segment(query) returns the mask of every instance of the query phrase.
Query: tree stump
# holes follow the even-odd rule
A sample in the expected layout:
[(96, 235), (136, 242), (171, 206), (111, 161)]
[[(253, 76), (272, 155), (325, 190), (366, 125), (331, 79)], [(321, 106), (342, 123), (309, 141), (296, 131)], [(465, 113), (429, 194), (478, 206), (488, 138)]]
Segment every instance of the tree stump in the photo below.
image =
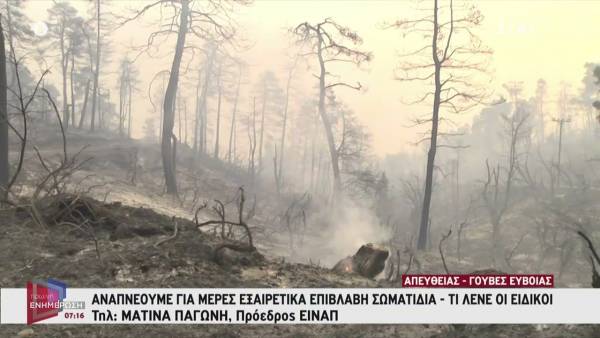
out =
[(373, 278), (383, 271), (385, 266), (385, 262), (389, 255), (388, 249), (376, 246), (375, 244), (370, 243), (360, 247), (360, 249), (352, 256), (347, 257), (341, 260), (334, 266), (332, 270), (339, 273), (355, 273), (368, 278)]

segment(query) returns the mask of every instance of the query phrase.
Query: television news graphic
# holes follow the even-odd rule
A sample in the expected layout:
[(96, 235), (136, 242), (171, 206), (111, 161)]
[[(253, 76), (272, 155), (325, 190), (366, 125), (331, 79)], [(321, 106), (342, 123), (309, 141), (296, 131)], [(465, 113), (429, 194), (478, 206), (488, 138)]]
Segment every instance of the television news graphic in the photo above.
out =
[[(37, 280), (27, 282), (26, 293), (26, 310), (27, 324), (30, 325), (51, 318), (58, 317), (61, 312), (66, 309), (84, 309), (84, 302), (65, 301), (67, 294), (67, 285), (60, 281), (53, 279), (48, 279), (47, 281)], [(3, 313), (5, 309), (3, 306)]]
[(424, 324), (600, 324), (600, 316), (594, 311), (580, 311), (600, 304), (600, 289), (554, 288), (554, 277), (550, 275), (404, 275), (402, 288), (248, 289), (177, 289), (147, 288), (135, 289), (103, 288), (69, 288), (68, 293), (66, 284), (55, 280), (28, 282), (26, 288), (0, 288), (0, 324), (9, 324), (240, 324)]

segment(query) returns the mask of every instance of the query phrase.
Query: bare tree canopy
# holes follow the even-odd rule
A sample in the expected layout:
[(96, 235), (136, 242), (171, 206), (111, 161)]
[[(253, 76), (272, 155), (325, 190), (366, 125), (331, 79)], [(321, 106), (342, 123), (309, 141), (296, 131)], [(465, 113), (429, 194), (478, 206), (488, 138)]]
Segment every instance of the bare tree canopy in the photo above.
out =
[(332, 91), (336, 87), (345, 87), (359, 91), (362, 87), (360, 83), (353, 84), (337, 80), (327, 69), (328, 65), (332, 63), (348, 63), (358, 66), (372, 59), (372, 54), (357, 48), (362, 44), (362, 40), (358, 34), (349, 28), (341, 25), (329, 18), (315, 24), (305, 22), (300, 24), (292, 30), (298, 44), (307, 50), (302, 56), (316, 58), (318, 62), (319, 72), (315, 77), (319, 80), (319, 98), (318, 105), (319, 113), (325, 132), (330, 156), (334, 180), (334, 199), (338, 198), (342, 188), (341, 174), (340, 172), (338, 146), (334, 137), (332, 125), (326, 110), (326, 96), (328, 91)]
[[(142, 16), (147, 12), (156, 8), (160, 8), (161, 17), (160, 22), (161, 29), (150, 34), (147, 40), (147, 45), (140, 48), (141, 51), (147, 52), (156, 39), (166, 35), (176, 34), (177, 38), (173, 60), (169, 75), (169, 80), (165, 92), (163, 107), (162, 138), (161, 145), (162, 159), (167, 193), (177, 197), (178, 191), (176, 176), (176, 145), (178, 141), (173, 131), (175, 120), (175, 109), (180, 69), (185, 49), (195, 50), (199, 48), (185, 42), (188, 33), (198, 38), (212, 41), (216, 44), (221, 44), (232, 39), (235, 32), (235, 25), (229, 14), (235, 1), (191, 1), (187, 0), (179, 1), (161, 0), (146, 5), (131, 16), (122, 20), (121, 25), (124, 25)], [(162, 9), (170, 10), (171, 15), (166, 18), (162, 16)]]
[(451, 1), (434, 0), (432, 8), (426, 10), (422, 18), (399, 20), (387, 26), (401, 30), (403, 35), (417, 34), (423, 37), (424, 45), (402, 55), (396, 76), (400, 81), (424, 81), (433, 88), (411, 103), (423, 103), (433, 99), (431, 117), (418, 120), (418, 124), (431, 124), (426, 173), (424, 198), (421, 215), (417, 245), (419, 249), (425, 249), (430, 219), (431, 198), (433, 189), (435, 159), (438, 142), (440, 112), (460, 113), (468, 110), (482, 103), (489, 95), (489, 90), (485, 87), (476, 84), (477, 77), (486, 72), (488, 56), (492, 52), (485, 47), (475, 33), (483, 18), (480, 12), (474, 7), (467, 4), (458, 5)]

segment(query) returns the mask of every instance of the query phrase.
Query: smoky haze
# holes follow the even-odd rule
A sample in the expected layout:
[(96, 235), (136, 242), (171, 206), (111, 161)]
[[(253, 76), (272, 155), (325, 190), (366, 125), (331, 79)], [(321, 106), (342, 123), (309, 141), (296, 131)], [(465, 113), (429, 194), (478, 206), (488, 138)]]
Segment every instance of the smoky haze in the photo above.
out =
[[(380, 156), (402, 152), (420, 152), (413, 144), (419, 138), (418, 129), (410, 128), (412, 117), (431, 111), (427, 105), (404, 105), (427, 89), (420, 84), (408, 84), (395, 81), (394, 71), (399, 61), (398, 55), (410, 50), (420, 41), (403, 38), (397, 31), (381, 29), (385, 23), (404, 18), (410, 18), (422, 4), (412, 1), (256, 1), (250, 6), (237, 8), (233, 15), (238, 21), (239, 37), (243, 38), (245, 49), (235, 54), (247, 63), (243, 92), (246, 101), (250, 100), (252, 87), (262, 72), (269, 70), (278, 74), (282, 83), (293, 56), (288, 30), (302, 21), (313, 21), (331, 17), (357, 31), (364, 40), (364, 49), (374, 52), (374, 60), (359, 71), (346, 66), (343, 70), (344, 77), (352, 81), (360, 81), (365, 90), (358, 95), (341, 90), (338, 95), (349, 104), (372, 134), (374, 152)], [(488, 85), (499, 95), (505, 95), (502, 85), (509, 81), (525, 81), (524, 94), (534, 96), (536, 81), (540, 78), (547, 80), (549, 96), (556, 97), (563, 81), (568, 84), (573, 94), (581, 89), (585, 62), (597, 62), (600, 47), (592, 42), (599, 32), (593, 16), (600, 8), (600, 4), (593, 1), (548, 1), (541, 5), (536, 1), (484, 1), (476, 5), (485, 17), (478, 31), (480, 38), (494, 51), (489, 70), (493, 75)], [(143, 55), (135, 62), (142, 69), (137, 86), (141, 92), (135, 97), (134, 137), (142, 138), (144, 121), (153, 111), (147, 97), (147, 87), (157, 71), (170, 69), (169, 55), (173, 48), (175, 40), (173, 36), (152, 48), (152, 55), (165, 56), (157, 59)], [(111, 32), (109, 44), (115, 55), (107, 66), (107, 87), (116, 93), (116, 71), (121, 55), (135, 56), (129, 47), (145, 43), (159, 14), (150, 12), (137, 22)], [(46, 10), (52, 5), (51, 1), (25, 2), (26, 12), (34, 22), (47, 20)], [(311, 75), (316, 69), (303, 66), (293, 84), (303, 91), (309, 91), (316, 83)], [(107, 1), (107, 10), (122, 15), (141, 6), (139, 1)], [(474, 110), (453, 118), (459, 124), (471, 124), (478, 110)], [(74, 5), (83, 17), (89, 18), (90, 11), (86, 2), (74, 1)], [(189, 66), (197, 69), (202, 59), (196, 56)], [(549, 112), (556, 113), (556, 100), (549, 100)], [(194, 89), (187, 85), (181, 90), (193, 94)], [(297, 96), (291, 98), (298, 106), (302, 102)], [(248, 111), (250, 104), (244, 103), (240, 108)], [(226, 109), (231, 109), (232, 102), (225, 102)], [(198, 75), (191, 69), (190, 79)]]
[[(599, 115), (600, 63), (599, 1), (229, 1), (10, 1), (0, 6), (5, 39), (5, 80), (8, 100), (0, 100), (0, 138), (11, 150), (1, 152), (0, 204), (6, 204), (6, 225), (65, 230), (56, 247), (40, 249), (43, 262), (77, 257), (83, 283), (98, 283), (97, 270), (112, 272), (108, 284), (120, 286), (143, 285), (191, 286), (191, 279), (204, 287), (227, 286), (311, 287), (320, 286), (397, 286), (401, 273), (466, 273), (478, 271), (555, 274), (557, 287), (585, 287), (600, 281), (590, 248), (600, 242), (600, 128)], [(329, 269), (367, 243), (389, 253), (384, 269), (366, 277), (351, 264), (334, 273)], [(15, 253), (17, 243), (41, 244), (45, 238), (18, 231), (0, 240)], [(26, 273), (52, 274), (47, 265), (36, 266)], [(22, 256), (18, 266), (29, 266), (36, 257)], [(69, 277), (70, 271), (58, 271), (56, 278)]]

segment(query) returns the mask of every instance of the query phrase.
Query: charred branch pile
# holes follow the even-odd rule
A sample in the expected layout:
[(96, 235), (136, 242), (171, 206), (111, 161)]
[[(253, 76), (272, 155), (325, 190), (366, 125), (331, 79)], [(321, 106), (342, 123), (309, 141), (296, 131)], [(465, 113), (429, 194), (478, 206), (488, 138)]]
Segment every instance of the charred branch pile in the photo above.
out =
[[(199, 222), (198, 216), (201, 211), (207, 208), (208, 204), (207, 201), (196, 210), (194, 220), (198, 228), (208, 227), (212, 227), (213, 231), (219, 232), (222, 242), (215, 247), (214, 252), (214, 258), (217, 263), (224, 265), (228, 265), (232, 263), (241, 263), (247, 265), (256, 260), (262, 260), (263, 257), (258, 252), (254, 244), (251, 230), (247, 222), (255, 215), (256, 207), (256, 198), (251, 209), (245, 212), (245, 206), (246, 200), (243, 186), (240, 187), (238, 195), (233, 199), (225, 203), (219, 200), (214, 199), (214, 204), (211, 209), (213, 213), (217, 215), (218, 219)], [(232, 221), (228, 220), (226, 216), (227, 211), (226, 206), (230, 204), (237, 200), (237, 210), (238, 216), (236, 220)], [(237, 230), (241, 230), (241, 234)]]

